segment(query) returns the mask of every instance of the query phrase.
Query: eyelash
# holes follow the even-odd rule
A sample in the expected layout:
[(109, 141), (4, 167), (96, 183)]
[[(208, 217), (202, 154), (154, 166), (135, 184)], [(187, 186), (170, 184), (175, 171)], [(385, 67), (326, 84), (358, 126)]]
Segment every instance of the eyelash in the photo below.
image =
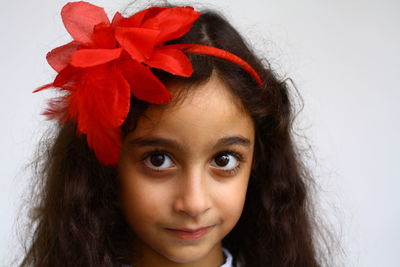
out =
[[(226, 170), (215, 168), (222, 172), (226, 173), (229, 176), (233, 175), (237, 173), (241, 167), (242, 163), (244, 163), (245, 162), (243, 154), (236, 151), (230, 150), (224, 150), (215, 154), (212, 159), (213, 160), (219, 155), (224, 154), (228, 154), (233, 156), (238, 162), (237, 166), (236, 166), (232, 169)], [(157, 149), (156, 149), (147, 153), (143, 156), (141, 160), (144, 166), (148, 169), (154, 172), (162, 172), (166, 170), (164, 169), (159, 169), (150, 167), (145, 161), (146, 160), (151, 156), (153, 155), (157, 155), (159, 154), (164, 155), (170, 158), (172, 162), (174, 162), (174, 158), (167, 152), (163, 150)]]

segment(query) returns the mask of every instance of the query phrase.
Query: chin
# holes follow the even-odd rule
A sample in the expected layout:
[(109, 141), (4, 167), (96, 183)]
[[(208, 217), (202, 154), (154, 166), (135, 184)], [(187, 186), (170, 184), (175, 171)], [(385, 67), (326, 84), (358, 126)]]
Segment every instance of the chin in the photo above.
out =
[(200, 248), (192, 247), (194, 248), (182, 249), (178, 250), (180, 251), (172, 251), (169, 253), (162, 253), (161, 255), (168, 259), (169, 260), (176, 263), (192, 263), (200, 260), (206, 256), (208, 252), (209, 251), (205, 252)]

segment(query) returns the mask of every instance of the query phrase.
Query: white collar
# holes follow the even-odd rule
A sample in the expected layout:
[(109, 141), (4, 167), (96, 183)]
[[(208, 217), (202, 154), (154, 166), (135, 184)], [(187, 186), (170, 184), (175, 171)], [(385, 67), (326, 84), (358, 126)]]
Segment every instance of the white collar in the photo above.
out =
[(219, 267), (233, 267), (232, 263), (233, 259), (232, 255), (227, 249), (223, 248), (222, 249), (224, 253), (226, 258), (225, 263), (221, 266)]

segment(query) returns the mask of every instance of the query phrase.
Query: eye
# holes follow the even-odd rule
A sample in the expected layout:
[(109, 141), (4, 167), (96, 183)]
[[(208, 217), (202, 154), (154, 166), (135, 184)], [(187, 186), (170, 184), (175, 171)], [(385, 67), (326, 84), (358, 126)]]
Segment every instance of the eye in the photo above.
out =
[(237, 156), (231, 153), (225, 152), (224, 152), (216, 155), (212, 161), (211, 164), (213, 167), (218, 168), (222, 170), (230, 170), (234, 169), (239, 166), (239, 160)]
[(170, 157), (166, 154), (162, 152), (154, 152), (152, 153), (143, 159), (144, 162), (149, 168), (158, 170), (167, 169), (174, 167), (175, 165)]

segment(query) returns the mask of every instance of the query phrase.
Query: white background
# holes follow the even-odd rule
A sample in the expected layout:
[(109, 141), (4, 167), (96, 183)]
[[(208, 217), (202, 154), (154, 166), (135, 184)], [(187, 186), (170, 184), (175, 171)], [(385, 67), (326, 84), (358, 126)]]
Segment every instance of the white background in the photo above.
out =
[[(255, 0), (215, 1), (195, 1), (201, 6), (220, 9), (255, 47), (258, 53), (266, 56), (280, 75), (292, 77), (304, 99), (305, 107), (299, 118), (298, 126), (307, 137), (313, 148), (315, 158), (310, 163), (321, 189), (318, 199), (324, 214), (339, 240), (344, 253), (336, 258), (346, 266), (385, 267), (400, 267), (400, 162), (398, 152), (400, 148), (399, 134), (400, 126), (400, 1), (380, 0), (367, 1), (355, 0), (320, 1), (315, 0), (295, 1), (284, 0), (276, 1)], [(18, 0), (1, 0), (0, 19), (0, 120), (1, 124), (0, 139), (0, 266), (13, 266), (11, 259), (20, 255), (17, 234), (16, 220), (21, 204), (21, 194), (28, 184), (30, 172), (26, 168), (41, 134), (49, 125), (40, 114), (49, 93), (31, 94), (32, 89), (51, 81), (55, 74), (45, 61), (45, 54), (51, 49), (68, 41), (69, 37), (63, 27), (59, 14), (60, 9), (68, 1), (56, 0), (38, 0), (34, 1)], [(91, 2), (103, 6), (111, 13), (124, 8), (129, 1), (98, 1)]]

